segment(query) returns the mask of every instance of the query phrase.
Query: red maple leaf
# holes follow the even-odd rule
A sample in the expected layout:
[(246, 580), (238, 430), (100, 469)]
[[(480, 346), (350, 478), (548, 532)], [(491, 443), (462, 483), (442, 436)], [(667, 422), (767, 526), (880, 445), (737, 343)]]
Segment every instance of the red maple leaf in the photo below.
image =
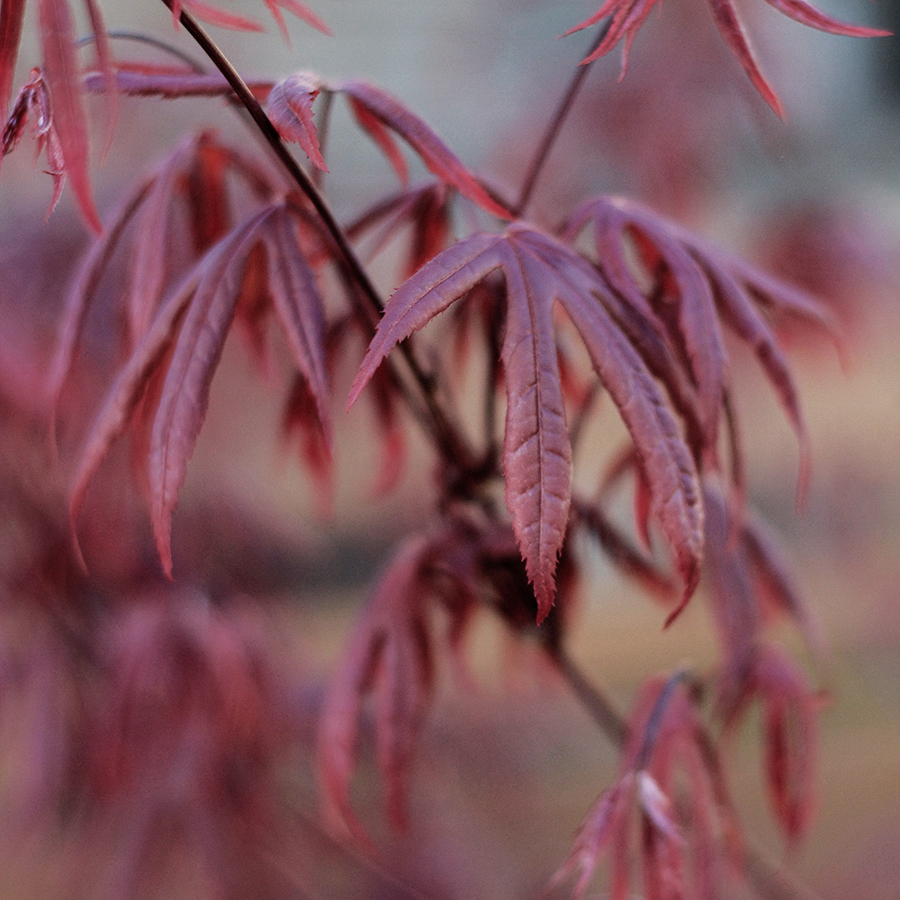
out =
[(29, 80), (21, 89), (14, 103), (2, 135), (2, 145), (0, 149), (0, 159), (15, 149), (27, 125), (29, 118), (33, 119), (32, 130), (36, 141), (37, 153), (45, 152), (49, 168), (45, 171), (53, 178), (53, 192), (48, 212), (52, 212), (60, 198), (66, 177), (66, 167), (59, 136), (54, 123), (48, 89), (40, 69), (33, 69)]
[(507, 504), (526, 567), (537, 597), (539, 622), (550, 611), (555, 589), (554, 573), (568, 523), (571, 483), (571, 454), (554, 334), (553, 307), (559, 299), (584, 341), (596, 373), (620, 411), (644, 463), (656, 517), (674, 551), (685, 584), (684, 599), (693, 592), (699, 572), (702, 515), (695, 466), (663, 394), (640, 355), (603, 305), (609, 289), (589, 264), (568, 247), (522, 223), (514, 223), (504, 235), (476, 233), (439, 254), (396, 291), (389, 301), (351, 391), (350, 404), (354, 402), (383, 359), (395, 345), (416, 331), (493, 272), (501, 269), (506, 281), (506, 330), (501, 350), (507, 391), (507, 408), (503, 458)]
[[(92, 229), (99, 234), (102, 228), (94, 202), (88, 170), (89, 154), (88, 127), (82, 100), (83, 84), (81, 69), (77, 61), (74, 25), (68, 0), (37, 0), (40, 36), (43, 59), (42, 68), (46, 97), (44, 104), (52, 120), (54, 135), (52, 175), (67, 175), (82, 214)], [(22, 35), (26, 0), (4, 0), (0, 5), (0, 122), (6, 122), (17, 56)], [(83, 0), (91, 26), (103, 89), (109, 92), (116, 79), (109, 38), (97, 0)], [(252, 20), (222, 10), (201, 0), (175, 0), (170, 6), (177, 25), (182, 6), (211, 24), (232, 29), (259, 31), (263, 28)], [(285, 35), (286, 30), (281, 8), (285, 9), (327, 34), (328, 28), (307, 7), (296, 0), (263, 0)], [(56, 194), (62, 188), (57, 181)]]
[(325, 172), (329, 172), (320, 151), (316, 128), (313, 120), (312, 105), (321, 88), (321, 82), (313, 73), (301, 72), (292, 75), (275, 84), (269, 94), (267, 104), (268, 115), (284, 140), (299, 143), (313, 165)]
[(801, 670), (785, 653), (765, 640), (763, 627), (774, 615), (789, 616), (799, 627), (817, 662), (823, 658), (822, 638), (799, 593), (794, 587), (786, 566), (766, 526), (748, 510), (742, 509), (734, 517), (724, 496), (708, 479), (703, 488), (706, 517), (707, 564), (714, 615), (724, 649), (725, 663), (719, 675), (717, 703), (727, 730), (733, 730), (756, 699), (762, 707), (765, 750), (765, 769), (769, 792), (778, 822), (789, 840), (797, 841), (809, 823), (812, 810), (816, 736), (816, 716), (821, 699), (809, 686)]
[[(365, 702), (371, 695), (377, 764), (386, 788), (389, 814), (396, 827), (406, 823), (408, 780), (419, 735), (432, 692), (438, 644), (443, 642), (458, 662), (465, 633), (479, 604), (490, 607), (514, 630), (533, 628), (535, 609), (511, 527), (456, 510), (424, 534), (408, 538), (397, 549), (371, 591), (329, 689), (319, 723), (318, 764), (326, 812), (333, 827), (365, 842), (365, 834), (351, 806), (350, 789), (363, 735)], [(442, 608), (445, 627), (432, 613)]]
[(406, 777), (433, 680), (433, 660), (426, 598), (429, 591), (425, 568), (435, 548), (425, 536), (408, 539), (399, 549), (372, 592), (345, 653), (343, 663), (331, 685), (319, 725), (319, 768), (332, 825), (342, 824), (360, 839), (364, 834), (352, 810), (349, 795), (350, 780), (356, 765), (363, 698), (373, 688), (378, 695), (375, 729), (379, 765), (388, 790), (388, 805), (393, 822), (401, 826), (405, 820)]
[[(175, 25), (177, 26), (182, 8), (187, 9), (198, 18), (214, 26), (234, 30), (258, 32), (264, 30), (259, 23), (246, 17), (230, 13), (202, 0), (175, 0), (170, 4)], [(282, 7), (325, 34), (330, 34), (329, 28), (308, 7), (295, 0), (263, 0), (269, 12), (276, 21), (283, 34), (287, 37), (287, 28), (281, 11)]]
[[(285, 200), (277, 200), (237, 225), (211, 249), (167, 296), (108, 395), (86, 441), (71, 494), (71, 515), (74, 523), (86, 489), (113, 440), (124, 431), (137, 410), (150, 428), (149, 453), (149, 488), (152, 521), (163, 569), (171, 576), (172, 563), (170, 543), (171, 520), (190, 457), (205, 415), (211, 380), (236, 313), (241, 283), (252, 254), (261, 243), (268, 262), (267, 282), (270, 307), (284, 332), (294, 363), (306, 379), (315, 397), (320, 423), (330, 444), (331, 424), (324, 354), (325, 323), (322, 302), (313, 273), (298, 244), (296, 212)], [(148, 383), (155, 377), (162, 378), (157, 402), (149, 405), (141, 403)]]
[[(121, 301), (126, 333), (125, 352), (129, 354), (145, 334), (159, 310), (160, 303), (185, 264), (194, 262), (233, 226), (225, 175), (235, 174), (258, 200), (269, 200), (281, 186), (252, 159), (217, 142), (210, 133), (203, 132), (178, 145), (150, 174), (141, 179), (109, 216), (104, 234), (93, 243), (79, 266), (67, 295), (55, 352), (50, 369), (48, 393), (53, 407), (57, 404), (82, 337), (86, 318), (100, 285), (131, 228), (141, 236), (130, 258), (130, 277)], [(173, 252), (174, 236), (186, 223), (191, 242), (179, 245), (187, 253), (180, 255)]]
[[(802, 494), (808, 478), (809, 446), (797, 392), (788, 362), (778, 344), (769, 320), (774, 317), (793, 317), (836, 335), (838, 331), (828, 311), (811, 296), (770, 276), (736, 256), (636, 202), (616, 197), (596, 197), (583, 204), (568, 220), (564, 236), (571, 241), (588, 225), (592, 228), (599, 270), (620, 302), (618, 319), (667, 387), (678, 410), (685, 419), (697, 454), (715, 459), (720, 416), (729, 394), (723, 324), (751, 348), (769, 379), (800, 442), (801, 462), (797, 493)], [(732, 435), (734, 450), (739, 448)]]
[[(300, 72), (278, 82), (254, 81), (248, 83), (251, 92), (262, 100), (268, 99), (270, 117), (283, 139), (299, 143), (315, 166), (321, 169), (325, 166), (321, 153), (312, 114), (313, 101), (322, 91), (346, 96), (356, 121), (380, 148), (404, 185), (408, 183), (408, 166), (394, 138), (399, 137), (413, 149), (428, 170), (444, 182), (494, 216), (508, 220), (511, 214), (483, 185), (438, 135), (415, 113), (399, 100), (374, 84), (358, 80), (327, 82), (310, 72)], [(172, 72), (130, 70), (116, 73), (114, 82), (119, 92), (141, 96), (161, 96), (169, 99), (196, 96), (227, 96), (233, 91), (223, 76), (191, 73), (180, 70)], [(88, 90), (106, 90), (108, 83), (90, 72), (85, 82)]]

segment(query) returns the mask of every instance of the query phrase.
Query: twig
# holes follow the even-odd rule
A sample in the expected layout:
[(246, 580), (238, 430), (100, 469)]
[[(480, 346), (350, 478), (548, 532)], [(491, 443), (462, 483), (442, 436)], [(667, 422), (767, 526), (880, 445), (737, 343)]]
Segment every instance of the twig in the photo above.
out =
[[(380, 315), (384, 307), (381, 297), (358, 258), (331, 210), (311, 179), (285, 146), (277, 130), (241, 76), (216, 44), (186, 9), (181, 8), (179, 19), (184, 28), (228, 82), (235, 94), (278, 159), (313, 207), (328, 231), (352, 277), (373, 309)], [(473, 468), (474, 455), (458, 429), (452, 425), (436, 398), (433, 380), (422, 368), (406, 343), (399, 348), (423, 397), (431, 419), (431, 436), (447, 462), (463, 469)], [(173, 10), (174, 0), (161, 0), (169, 9)]]
[[(204, 68), (187, 54), (168, 43), (156, 37), (138, 32), (123, 30), (115, 30), (105, 32), (110, 39), (131, 41), (160, 49), (183, 62), (196, 73), (205, 74)], [(79, 48), (96, 42), (96, 36), (92, 34), (78, 39), (75, 43)]]
[[(530, 202), (539, 177), (559, 134), (561, 128), (573, 105), (579, 91), (593, 63), (582, 63), (575, 70), (568, 86), (558, 104), (554, 115), (550, 121), (540, 142), (525, 177), (518, 201), (511, 210), (516, 218), (520, 217)], [(592, 55), (606, 37), (612, 21), (608, 18), (599, 31), (586, 57)]]
[(591, 716), (614, 745), (620, 748), (626, 743), (628, 729), (627, 722), (624, 715), (616, 709), (612, 702), (584, 676), (580, 669), (562, 647), (547, 650), (551, 661), (562, 675), (564, 679)]

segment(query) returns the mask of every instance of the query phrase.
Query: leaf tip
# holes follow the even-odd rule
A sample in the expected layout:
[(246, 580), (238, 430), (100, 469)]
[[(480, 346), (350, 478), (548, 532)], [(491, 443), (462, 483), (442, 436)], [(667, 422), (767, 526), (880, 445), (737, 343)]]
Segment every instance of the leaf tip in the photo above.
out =
[(684, 588), (677, 606), (667, 617), (663, 626), (664, 630), (669, 628), (672, 624), (681, 614), (694, 594), (699, 583), (701, 572), (700, 557), (695, 557), (690, 563), (686, 569), (683, 569), (684, 583)]

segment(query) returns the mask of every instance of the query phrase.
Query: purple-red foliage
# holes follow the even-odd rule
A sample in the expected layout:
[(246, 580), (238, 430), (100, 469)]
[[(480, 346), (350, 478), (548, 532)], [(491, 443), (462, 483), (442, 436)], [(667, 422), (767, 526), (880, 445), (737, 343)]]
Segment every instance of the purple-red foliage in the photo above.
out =
[[(583, 62), (588, 63), (611, 51), (620, 42), (624, 42), (622, 75), (627, 67), (628, 52), (634, 39), (658, 0), (607, 0), (596, 13), (583, 22), (569, 30), (569, 34), (594, 25), (609, 17), (610, 24), (600, 44)], [(733, 0), (708, 0), (711, 12), (723, 39), (742, 67), (759, 93), (779, 116), (784, 117), (784, 111), (777, 96), (759, 69), (736, 9)], [(766, 0), (773, 8), (800, 23), (832, 34), (865, 37), (885, 36), (890, 33), (881, 30), (847, 24), (822, 13), (803, 0)]]
[(603, 855), (610, 858), (609, 892), (613, 900), (623, 900), (632, 894), (632, 855), (638, 855), (645, 896), (650, 900), (673, 900), (688, 897), (707, 900), (718, 896), (718, 873), (735, 863), (739, 855), (736, 823), (722, 778), (719, 763), (705, 733), (690, 686), (682, 672), (668, 678), (654, 678), (643, 687), (630, 718), (620, 772), (615, 784), (592, 805), (579, 830), (571, 852), (553, 877), (551, 885), (559, 884), (576, 874), (575, 897), (583, 897)]
[[(366, 836), (351, 807), (350, 782), (357, 766), (365, 698), (372, 694), (377, 764), (386, 786), (388, 813), (396, 826), (406, 825), (407, 784), (419, 733), (434, 688), (437, 646), (441, 641), (457, 657), (471, 619), (479, 606), (489, 606), (516, 631), (533, 626), (535, 605), (511, 528), (458, 515), (448, 517), (428, 534), (408, 538), (397, 550), (369, 596), (328, 693), (322, 714), (318, 744), (318, 764), (328, 819), (336, 831), (349, 833), (364, 841)], [(568, 597), (569, 567), (563, 563), (562, 597)]]
[[(342, 836), (367, 841), (350, 795), (362, 745), (371, 730), (391, 822), (405, 826), (410, 777), (445, 648), (458, 656), (477, 609), (490, 608), (519, 640), (528, 633), (563, 672), (574, 579), (584, 568), (577, 536), (591, 535), (611, 561), (669, 607), (667, 625), (682, 611), (704, 574), (723, 657), (711, 681), (718, 721), (729, 732), (754, 702), (761, 706), (766, 780), (777, 820), (789, 842), (803, 836), (812, 815), (818, 697), (795, 662), (769, 640), (766, 627), (778, 615), (794, 620), (820, 663), (823, 644), (771, 534), (746, 506), (727, 331), (755, 354), (801, 443), (803, 488), (809, 445), (793, 376), (773, 328), (781, 317), (831, 329), (832, 319), (816, 301), (650, 208), (620, 197), (596, 196), (560, 213), (557, 230), (526, 220), (527, 189), (517, 205), (499, 194), (404, 102), (367, 81), (298, 72), (281, 80), (243, 83), (211, 43), (204, 46), (220, 74), (115, 60), (96, 0), (84, 0), (95, 43), (95, 64), (80, 66), (68, 0), (36, 0), (43, 60), (9, 107), (26, 2), (0, 0), (0, 92), (5, 156), (30, 124), (54, 180), (53, 206), (67, 178), (85, 220), (96, 231), (69, 288), (46, 378), (11, 328), (0, 338), (0, 407), (4, 414), (2, 489), (14, 533), (28, 538), (0, 575), (3, 599), (19, 605), (50, 637), (22, 654), (22, 679), (48, 688), (26, 704), (35, 751), (25, 767), (24, 807), (49, 821), (53, 809), (76, 809), (98, 845), (114, 833), (117, 859), (102, 895), (137, 898), (150, 889), (165, 847), (182, 838), (200, 857), (215, 897), (294, 895), (269, 864), (269, 837), (286, 825), (278, 778), (281, 755), (298, 745), (284, 676), (258, 616), (235, 601), (159, 578), (157, 556), (166, 577), (216, 581), (199, 566), (173, 567), (172, 522), (227, 337), (237, 329), (265, 378), (278, 369), (277, 339), (291, 371), (282, 429), (299, 437), (302, 457), (325, 497), (335, 477), (332, 449), (341, 439), (331, 388), (342, 366), (358, 367), (349, 402), (370, 395), (383, 452), (376, 492), (392, 490), (403, 467), (408, 422), (416, 422), (434, 460), (433, 515), (427, 528), (400, 541), (372, 588), (322, 704), (315, 759), (328, 824)], [(712, 899), (745, 857), (712, 732), (702, 717), (705, 684), (682, 671), (647, 682), (626, 725), (619, 776), (591, 810), (553, 884), (576, 876), (575, 894), (583, 895), (603, 855), (610, 856), (613, 900), (629, 896), (635, 859), (647, 900)], [(182, 141), (99, 222), (89, 177), (84, 91), (103, 93), (112, 122), (119, 96), (238, 99), (282, 166), (203, 131)], [(89, 316), (104, 290), (113, 296), (113, 321), (104, 331), (119, 370), (85, 436), (69, 489), (68, 526), (82, 538), (83, 556), (69, 539), (61, 489), (32, 493), (17, 469), (34, 455), (42, 413), (70, 429), (68, 400), (95, 392), (74, 374), (84, 355)], [(343, 96), (358, 127), (381, 151), (401, 184), (341, 223), (317, 187), (328, 172), (325, 103)], [(574, 488), (574, 448), (604, 395), (621, 416), (631, 444), (615, 459), (595, 500)], [(112, 446), (126, 431), (148, 505), (156, 556), (130, 530), (117, 531), (122, 479), (93, 486)], [(608, 20), (588, 63), (624, 41), (625, 54), (657, 0), (609, 0), (576, 30)], [(757, 66), (731, 0), (708, 0), (725, 42), (771, 107), (782, 108)], [(171, 13), (202, 45), (193, 16), (232, 29), (258, 30), (257, 23), (199, 0), (171, 0)], [(830, 19), (801, 0), (768, 0), (777, 10), (804, 24), (837, 34), (879, 34)], [(636, 545), (609, 512), (607, 487), (633, 475)], [(485, 366), (473, 400), (465, 396), (464, 346), (479, 343)], [(283, 8), (325, 31), (315, 14), (295, 0), (264, 0), (283, 33)], [(378, 255), (399, 285), (385, 302), (367, 267)], [(412, 185), (402, 141), (434, 178)], [(446, 348), (434, 320), (453, 305)], [(671, 566), (654, 558), (655, 528), (673, 559)], [(300, 144), (314, 173), (297, 164), (284, 142)], [(474, 205), (466, 229), (453, 216), (462, 201)], [(570, 683), (583, 699), (591, 692), (568, 668)]]

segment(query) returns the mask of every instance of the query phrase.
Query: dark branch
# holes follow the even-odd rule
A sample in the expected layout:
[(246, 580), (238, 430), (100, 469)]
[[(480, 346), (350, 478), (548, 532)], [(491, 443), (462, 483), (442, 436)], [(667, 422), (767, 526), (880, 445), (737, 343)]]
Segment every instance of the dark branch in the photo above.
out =
[[(568, 86), (558, 104), (554, 115), (549, 123), (530, 165), (523, 183), (519, 198), (512, 211), (516, 218), (520, 217), (529, 204), (539, 177), (560, 132), (563, 124), (571, 109), (591, 66), (591, 63), (583, 63), (576, 68)], [(592, 55), (606, 37), (612, 20), (607, 18), (586, 56)]]
[[(376, 315), (380, 316), (384, 303), (325, 200), (311, 179), (285, 146), (277, 130), (241, 76), (220, 49), (195, 19), (182, 7), (180, 14), (181, 24), (228, 82), (240, 103), (246, 110), (271, 149), (318, 214), (334, 242), (347, 269)], [(437, 400), (433, 381), (418, 363), (407, 342), (400, 349), (431, 417), (430, 434), (446, 462), (463, 469), (473, 468), (475, 456), (458, 429), (453, 426)], [(161, 0), (172, 11), (174, 0)]]

